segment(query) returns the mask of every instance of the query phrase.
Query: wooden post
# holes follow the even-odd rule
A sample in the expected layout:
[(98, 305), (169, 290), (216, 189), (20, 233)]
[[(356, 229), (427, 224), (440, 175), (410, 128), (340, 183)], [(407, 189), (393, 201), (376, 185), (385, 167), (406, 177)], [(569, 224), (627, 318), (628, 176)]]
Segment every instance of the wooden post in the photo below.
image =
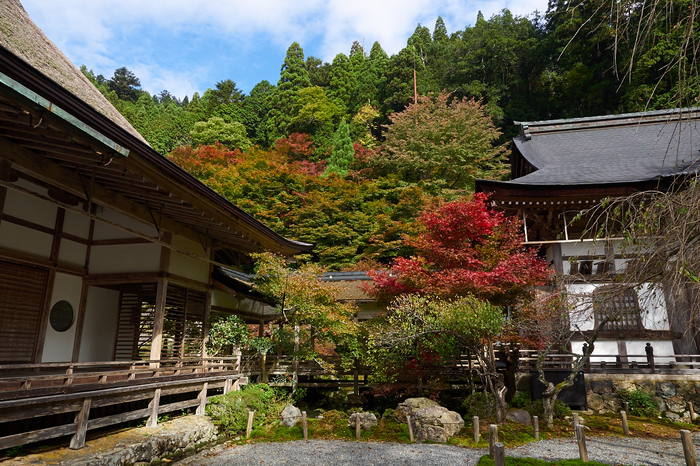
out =
[(495, 466), (505, 466), (505, 457), (504, 444), (499, 442), (495, 444), (495, 451), (494, 460)]
[(408, 427), (409, 437), (410, 442), (414, 442), (414, 435), (411, 420), (411, 418), (408, 414), (407, 416), (407, 423)]
[(308, 440), (308, 435), (307, 418), (307, 414), (304, 410), (302, 413), (302, 424), (303, 434), (303, 438), (305, 441)]
[(631, 412), (629, 410), (629, 403), (630, 402), (626, 401), (623, 403), (624, 409), (624, 411), (627, 413)]
[(477, 443), (479, 442), (480, 438), (479, 421), (479, 417), (474, 415), (473, 420), (473, 428), (474, 442)]
[(573, 425), (574, 431), (580, 423), (579, 421), (579, 417), (578, 413), (573, 413)]
[(576, 437), (579, 449), (580, 459), (585, 462), (588, 461), (588, 456), (586, 443), (584, 425), (576, 425)]
[(622, 422), (623, 431), (624, 435), (628, 436), (630, 435), (628, 423), (627, 419), (627, 415), (626, 411), (622, 410), (620, 413)]
[(492, 423), (489, 427), (489, 456), (491, 460), (495, 459), (495, 445), (497, 441), (498, 435), (498, 426)]
[[(160, 360), (162, 347), (166, 299), (168, 281), (164, 278), (159, 278), (158, 281), (154, 317), (150, 357), (151, 360)], [(159, 363), (151, 363), (151, 368), (159, 368)]]
[(223, 389), (223, 393), (224, 395), (228, 394), (231, 390), (233, 385), (233, 379), (229, 378), (225, 380), (225, 381)]
[(686, 466), (697, 466), (697, 461), (695, 453), (695, 449), (692, 441), (691, 432), (688, 430), (683, 429), (680, 432), (684, 453), (686, 464)]
[(361, 424), (359, 416), (356, 415), (355, 418), (355, 426), (356, 440), (360, 440), (361, 438)]
[(694, 407), (692, 402), (688, 402), (687, 407), (688, 405), (688, 409), (690, 416), (691, 422), (694, 422), (696, 419), (696, 414), (694, 410)]
[(84, 447), (91, 404), (91, 398), (85, 398), (81, 410), (76, 414), (74, 423), (77, 425), (77, 431), (72, 437), (69, 445), (70, 449), (79, 449)]
[(247, 424), (246, 435), (246, 439), (250, 438), (252, 432), (253, 424), (253, 420), (255, 411), (249, 411)]
[(533, 416), (533, 420), (534, 438), (535, 440), (539, 440), (539, 431), (538, 416)]
[(156, 427), (158, 420), (159, 407), (161, 394), (161, 389), (159, 388), (154, 391), (154, 396), (150, 402), (148, 407), (150, 411), (149, 417), (146, 424), (146, 427)]
[(359, 379), (358, 358), (355, 358), (354, 362), (353, 379), (353, 392), (355, 396), (359, 396)]
[(207, 398), (208, 382), (204, 382), (203, 387), (198, 396), (199, 404), (196, 410), (196, 415), (205, 415), (206, 413), (205, 409), (207, 402)]
[(652, 374), (655, 373), (655, 363), (654, 359), (653, 348), (651, 344), (650, 343), (646, 343), (645, 349), (647, 361)]

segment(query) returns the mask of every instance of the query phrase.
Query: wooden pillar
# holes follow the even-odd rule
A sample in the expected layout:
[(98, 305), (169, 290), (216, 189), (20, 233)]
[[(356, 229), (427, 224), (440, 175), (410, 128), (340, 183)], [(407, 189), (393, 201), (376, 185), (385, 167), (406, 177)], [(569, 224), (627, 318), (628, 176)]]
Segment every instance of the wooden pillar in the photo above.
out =
[(159, 408), (161, 393), (161, 389), (155, 389), (154, 396), (149, 403), (148, 408), (150, 412), (149, 417), (146, 424), (146, 427), (156, 427), (158, 420)]
[(203, 387), (198, 396), (199, 404), (196, 410), (196, 415), (203, 415), (206, 413), (205, 408), (206, 408), (207, 400), (208, 382), (204, 382)]
[(564, 272), (563, 266), (563, 262), (562, 247), (560, 243), (556, 243), (552, 245), (553, 263), (554, 269), (557, 274), (562, 275)]
[(213, 291), (210, 288), (207, 292), (206, 297), (204, 314), (202, 346), (201, 352), (202, 358), (207, 358), (208, 356), (206, 345), (209, 339), (210, 323), (212, 300)]
[(72, 449), (79, 449), (84, 447), (87, 430), (87, 426), (89, 417), (89, 413), (91, 405), (91, 398), (85, 398), (81, 410), (76, 414), (74, 423), (76, 424), (77, 430), (71, 439), (69, 447)]
[[(157, 285), (156, 305), (155, 309), (154, 318), (152, 340), (150, 356), (150, 360), (159, 360), (161, 356), (162, 345), (163, 341), (163, 332), (165, 312), (165, 307), (167, 292), (167, 287), (168, 283), (166, 278), (159, 278)], [(159, 363), (151, 363), (151, 367), (155, 368), (159, 367)]]
[(78, 362), (80, 353), (81, 344), (86, 308), (89, 286), (83, 281), (80, 300), (77, 317), (76, 318), (76, 327), (71, 362)]
[[(0, 181), (9, 181), (11, 168), (11, 163), (6, 160), (0, 160)], [(1, 224), (7, 192), (7, 188), (3, 186), (0, 186), (0, 222)]]

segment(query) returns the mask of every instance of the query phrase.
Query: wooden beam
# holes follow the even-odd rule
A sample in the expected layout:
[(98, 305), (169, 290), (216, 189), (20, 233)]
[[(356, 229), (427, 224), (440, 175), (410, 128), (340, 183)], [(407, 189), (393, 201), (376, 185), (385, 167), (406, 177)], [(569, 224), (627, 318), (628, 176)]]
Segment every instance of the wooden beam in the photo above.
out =
[[(83, 177), (74, 171), (59, 165), (44, 157), (20, 146), (5, 138), (0, 137), (0, 158), (12, 163), (14, 168), (47, 183), (58, 187), (82, 199), (89, 195), (93, 202), (116, 211), (140, 222), (153, 225), (154, 215), (150, 209), (98, 184), (92, 185), (89, 193), (85, 193), (85, 186), (89, 186), (89, 179)], [(159, 220), (160, 228), (185, 237), (194, 241), (199, 241), (199, 235), (193, 230), (165, 216), (160, 216)]]
[(36, 345), (33, 362), (39, 363), (42, 359), (49, 314), (51, 307), (52, 294), (55, 281), (56, 269), (50, 269), (48, 275), (45, 293), (44, 294), (44, 302), (39, 321), (39, 327), (37, 330)]
[(60, 272), (77, 276), (83, 276), (88, 273), (85, 269), (68, 264), (58, 262), (51, 262), (50, 260), (37, 257), (22, 253), (3, 250), (0, 250), (0, 259), (2, 259), (17, 262), (34, 266), (39, 266), (50, 269), (54, 269)]
[(89, 286), (83, 281), (80, 300), (76, 322), (76, 326), (71, 362), (78, 362), (80, 353), (86, 308)]

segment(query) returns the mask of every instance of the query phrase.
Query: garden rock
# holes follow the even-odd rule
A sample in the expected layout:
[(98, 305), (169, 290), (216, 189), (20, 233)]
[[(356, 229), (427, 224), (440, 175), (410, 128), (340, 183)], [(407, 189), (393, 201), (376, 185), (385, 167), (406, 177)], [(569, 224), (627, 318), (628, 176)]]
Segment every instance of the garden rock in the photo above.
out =
[(423, 397), (418, 398), (410, 398), (399, 404), (394, 414), (397, 421), (405, 423), (407, 415), (414, 416), (414, 411), (428, 407), (439, 407), (438, 403), (430, 399)]
[(365, 412), (355, 413), (350, 416), (348, 422), (348, 426), (352, 428), (356, 428), (356, 423), (359, 422), (362, 430), (367, 431), (371, 430), (374, 426), (378, 425), (378, 421), (376, 417), (373, 413)]
[(672, 382), (657, 382), (657, 394), (662, 397), (666, 398), (667, 397), (671, 397), (676, 395), (676, 391), (674, 386)]
[(605, 408), (605, 404), (602, 396), (596, 393), (589, 393), (587, 397), (587, 402), (588, 408), (594, 411), (599, 412)]
[(280, 416), (281, 420), (280, 423), (284, 426), (290, 428), (295, 426), (297, 422), (301, 421), (301, 413), (300, 409), (294, 406), (286, 406), (282, 412)]
[(529, 426), (532, 422), (530, 414), (526, 410), (522, 409), (514, 409), (507, 412), (506, 419), (524, 425)]
[(417, 409), (413, 411), (411, 419), (412, 424), (416, 437), (419, 442), (428, 441), (438, 443), (446, 443), (450, 438), (461, 430), (464, 426), (464, 422), (461, 416), (456, 412), (452, 411), (440, 406), (428, 406), (428, 407)]

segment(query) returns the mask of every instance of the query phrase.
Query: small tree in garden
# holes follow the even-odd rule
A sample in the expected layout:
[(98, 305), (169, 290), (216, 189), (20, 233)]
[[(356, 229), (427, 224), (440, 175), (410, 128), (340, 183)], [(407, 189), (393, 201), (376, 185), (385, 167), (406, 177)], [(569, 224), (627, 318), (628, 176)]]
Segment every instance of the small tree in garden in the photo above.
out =
[(232, 354), (233, 350), (242, 348), (248, 345), (251, 339), (251, 332), (247, 325), (241, 318), (235, 315), (227, 315), (229, 316), (215, 318), (211, 323), (209, 334), (206, 344), (209, 355), (213, 356), (221, 354)]
[[(387, 300), (399, 295), (431, 295), (443, 301), (433, 301), (433, 306), (448, 308), (450, 300), (458, 296), (469, 300), (469, 312), (460, 314), (465, 319), (474, 319), (480, 312), (491, 311), (497, 306), (512, 304), (533, 292), (534, 287), (548, 282), (552, 276), (547, 263), (538, 257), (536, 250), (522, 247), (521, 225), (519, 220), (488, 209), (487, 196), (478, 193), (470, 200), (461, 200), (444, 204), (425, 211), (417, 221), (423, 230), (416, 236), (403, 240), (417, 252), (412, 258), (397, 258), (389, 271), (372, 273), (373, 285), (368, 291), (378, 298)], [(483, 338), (474, 343), (466, 336), (462, 338), (450, 337), (452, 344), (459, 343), (466, 349), (473, 348), (477, 357), (483, 358), (487, 384), (497, 401), (498, 422), (503, 422), (505, 411), (505, 387), (501, 375), (496, 372), (491, 348), (497, 334), (484, 330)], [(406, 337), (413, 340), (426, 334), (420, 333), (415, 337)], [(479, 322), (469, 321), (463, 324), (474, 325)], [(439, 339), (440, 333), (430, 334)]]
[[(485, 381), (491, 393), (502, 393), (503, 387), (502, 378), (496, 377), (495, 362), (491, 356), (493, 342), (503, 329), (503, 318), (501, 309), (484, 300), (480, 300), (472, 296), (465, 296), (452, 299), (445, 299), (430, 295), (404, 294), (396, 298), (389, 307), (383, 325), (376, 327), (370, 337), (370, 343), (374, 350), (375, 365), (399, 367), (408, 358), (414, 357), (417, 351), (424, 350), (437, 355), (451, 356), (465, 350), (476, 356), (485, 376)], [(500, 404), (497, 411), (498, 422), (505, 420), (505, 404)]]
[(320, 364), (320, 347), (332, 351), (338, 344), (351, 350), (340, 354), (345, 365), (350, 365), (359, 354), (352, 354), (358, 349), (356, 345), (359, 329), (353, 318), (356, 312), (354, 305), (337, 301), (337, 290), (328, 283), (319, 279), (325, 270), (314, 264), (304, 264), (296, 269), (289, 269), (283, 257), (268, 253), (253, 254), (256, 261), (256, 276), (254, 288), (273, 300), (281, 310), (281, 323), (294, 329), (293, 336), (294, 358), (293, 391), (296, 390), (298, 361), (302, 359), (315, 360)]

